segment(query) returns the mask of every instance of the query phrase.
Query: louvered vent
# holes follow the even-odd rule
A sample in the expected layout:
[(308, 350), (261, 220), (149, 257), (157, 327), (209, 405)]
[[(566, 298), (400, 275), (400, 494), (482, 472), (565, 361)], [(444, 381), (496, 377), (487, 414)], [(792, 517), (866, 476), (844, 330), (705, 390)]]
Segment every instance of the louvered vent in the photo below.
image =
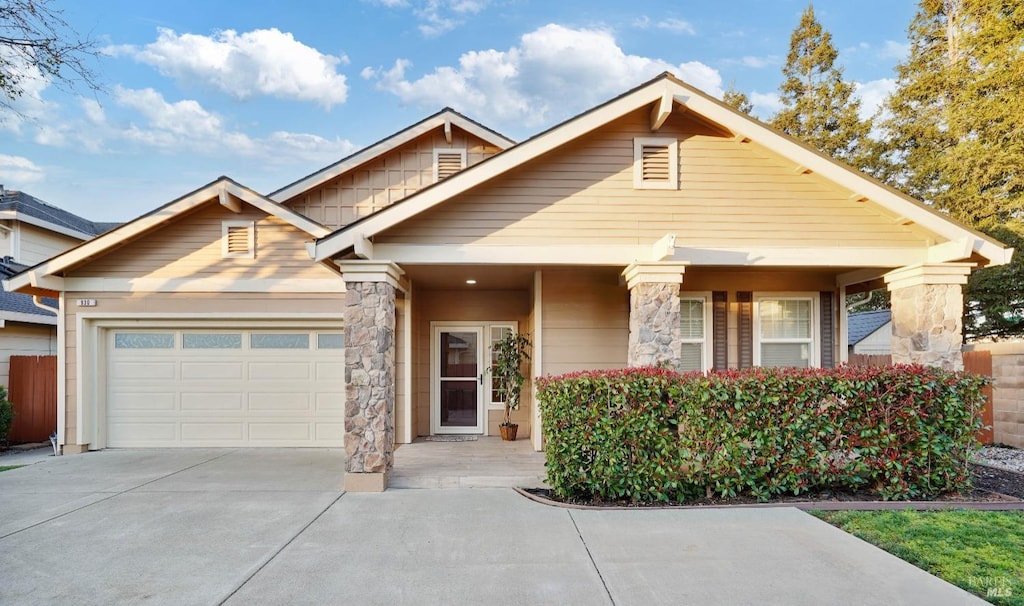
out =
[(437, 157), (437, 180), (440, 181), (460, 171), (463, 167), (463, 159), (464, 157), (462, 152), (438, 152)]
[(666, 183), (670, 182), (671, 173), (670, 168), (670, 156), (668, 146), (660, 145), (644, 145), (641, 151), (642, 173), (642, 179), (646, 182), (653, 182)]
[(254, 227), (253, 223), (247, 222), (232, 222), (223, 224), (223, 241), (222, 252), (224, 257), (254, 257)]

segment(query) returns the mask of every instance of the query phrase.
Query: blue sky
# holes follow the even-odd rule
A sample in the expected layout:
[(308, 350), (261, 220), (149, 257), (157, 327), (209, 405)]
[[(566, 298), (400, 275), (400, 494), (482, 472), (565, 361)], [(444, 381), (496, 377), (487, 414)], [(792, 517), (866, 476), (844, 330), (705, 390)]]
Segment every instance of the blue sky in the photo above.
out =
[[(803, 0), (666, 1), (390, 0), (204, 2), (129, 0), (54, 1), (72, 26), (98, 40), (106, 55), (93, 64), (106, 90), (96, 94), (69, 94), (41, 78), (32, 79), (17, 107), (24, 116), (3, 115), (0, 124), (0, 184), (21, 190), (94, 220), (126, 221), (225, 174), (266, 194), (449, 105), (518, 141), (668, 70), (715, 96), (732, 83), (755, 100), (755, 113), (766, 118), (774, 111), (789, 37), (807, 3)], [(893, 86), (894, 67), (906, 53), (906, 31), (917, 5), (909, 0), (823, 0), (814, 4), (819, 20), (832, 34), (848, 79), (857, 82), (868, 113)]]

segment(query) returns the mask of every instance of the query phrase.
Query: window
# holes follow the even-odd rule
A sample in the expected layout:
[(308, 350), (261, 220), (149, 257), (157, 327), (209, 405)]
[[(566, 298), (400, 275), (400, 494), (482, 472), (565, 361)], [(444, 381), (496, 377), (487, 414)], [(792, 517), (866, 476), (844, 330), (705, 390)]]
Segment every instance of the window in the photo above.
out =
[(222, 258), (254, 258), (255, 232), (254, 221), (225, 221), (222, 225)]
[(250, 333), (250, 349), (310, 349), (310, 335), (307, 333)]
[(322, 350), (325, 349), (344, 349), (344, 333), (331, 333), (321, 332), (317, 334), (317, 348)]
[(118, 349), (174, 349), (174, 333), (115, 333), (114, 338), (114, 347)]
[(182, 338), (182, 347), (185, 349), (241, 349), (242, 345), (242, 338), (241, 333), (183, 333)]
[(499, 387), (499, 382), (495, 372), (497, 364), (498, 353), (495, 344), (501, 341), (514, 331), (513, 327), (509, 325), (490, 325), (489, 330), (490, 334), (489, 343), (491, 375), (491, 396), (489, 409), (504, 408), (505, 397), (503, 391)]
[(705, 294), (696, 296), (690, 293), (685, 293), (680, 298), (680, 329), (681, 341), (680, 370), (685, 372), (692, 371), (704, 371), (710, 368), (709, 344), (708, 331), (711, 325), (707, 314), (710, 311)]
[(679, 181), (678, 144), (677, 139), (665, 138), (636, 138), (634, 142), (634, 189), (677, 189)]
[(816, 299), (812, 296), (765, 296), (755, 298), (755, 365), (767, 367), (799, 367), (806, 368), (818, 366), (814, 344)]
[(455, 174), (464, 168), (466, 164), (466, 149), (434, 149), (434, 181), (437, 182)]

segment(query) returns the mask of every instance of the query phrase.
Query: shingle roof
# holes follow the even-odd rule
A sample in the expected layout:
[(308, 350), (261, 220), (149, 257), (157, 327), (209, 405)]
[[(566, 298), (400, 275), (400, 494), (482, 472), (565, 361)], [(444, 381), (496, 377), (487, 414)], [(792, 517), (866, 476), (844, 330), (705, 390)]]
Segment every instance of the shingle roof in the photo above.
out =
[(0, 211), (11, 211), (24, 214), (69, 229), (92, 236), (100, 234), (119, 224), (112, 223), (94, 222), (83, 218), (70, 212), (49, 204), (22, 191), (10, 190), (3, 190), (0, 194)]
[[(10, 312), (51, 317), (56, 317), (54, 313), (42, 309), (34, 304), (30, 295), (6, 292), (0, 281), (0, 312)], [(5, 279), (28, 268), (28, 266), (22, 265), (6, 259), (0, 259), (0, 280)], [(53, 307), (58, 307), (58, 300), (50, 298), (42, 298), (44, 303)]]
[(886, 309), (850, 314), (848, 317), (848, 346), (855, 345), (880, 328), (887, 323), (891, 321), (891, 310)]

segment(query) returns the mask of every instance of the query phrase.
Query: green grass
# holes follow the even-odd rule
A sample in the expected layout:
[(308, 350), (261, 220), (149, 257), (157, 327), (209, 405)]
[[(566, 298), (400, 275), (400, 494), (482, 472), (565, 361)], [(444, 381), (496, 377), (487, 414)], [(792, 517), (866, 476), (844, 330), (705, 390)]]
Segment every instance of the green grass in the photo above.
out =
[(0, 472), (6, 471), (22, 467), (22, 465), (11, 465), (7, 466), (0, 466)]
[(923, 512), (904, 510), (869, 512), (812, 512), (816, 516), (941, 578), (998, 605), (1009, 606), (1024, 606), (1024, 511), (999, 512), (966, 510)]

